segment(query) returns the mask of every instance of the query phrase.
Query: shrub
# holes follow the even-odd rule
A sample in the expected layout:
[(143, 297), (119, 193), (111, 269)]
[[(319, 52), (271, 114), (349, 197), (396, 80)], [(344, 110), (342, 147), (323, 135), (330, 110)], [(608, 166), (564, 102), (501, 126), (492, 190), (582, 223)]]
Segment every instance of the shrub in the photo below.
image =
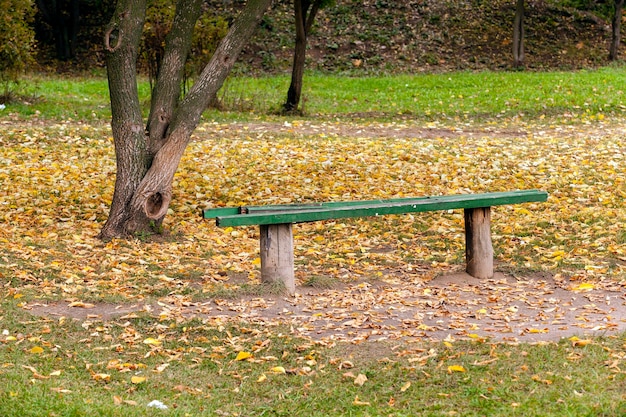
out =
[(28, 65), (33, 62), (32, 53), (34, 46), (34, 31), (30, 25), (33, 15), (33, 4), (31, 0), (0, 0), (0, 81), (4, 86), (6, 91), (11, 83), (17, 81), (19, 74), (25, 70)]

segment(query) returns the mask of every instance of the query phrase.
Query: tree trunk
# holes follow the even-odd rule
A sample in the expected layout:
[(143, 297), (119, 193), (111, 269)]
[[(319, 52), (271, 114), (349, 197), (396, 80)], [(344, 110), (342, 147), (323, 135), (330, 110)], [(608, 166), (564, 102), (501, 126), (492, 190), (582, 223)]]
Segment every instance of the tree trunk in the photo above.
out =
[(109, 217), (100, 234), (101, 239), (127, 236), (138, 233), (158, 231), (172, 199), (172, 181), (183, 153), (208, 103), (221, 87), (241, 50), (257, 26), (272, 0), (249, 0), (243, 10), (186, 96), (178, 103), (185, 61), (189, 48), (192, 31), (198, 16), (202, 0), (179, 0), (172, 28), (168, 37), (163, 63), (156, 82), (150, 116), (146, 128), (143, 127), (136, 85), (136, 70), (135, 65), (141, 30), (145, 16), (145, 0), (120, 0), (106, 34), (107, 64), (113, 117), (112, 124), (117, 160), (117, 175), (113, 200)]
[(621, 23), (622, 15), (624, 4), (624, 0), (615, 0), (614, 5), (615, 9), (612, 21), (612, 37), (609, 54), (609, 60), (613, 61), (618, 59), (620, 40), (621, 42)]
[(109, 216), (100, 234), (105, 240), (123, 234), (125, 223), (127, 219), (127, 206), (148, 168), (147, 146), (137, 89), (136, 76), (136, 65), (139, 43), (145, 18), (146, 0), (119, 0), (105, 35), (106, 60), (112, 115), (111, 123), (116, 155), (117, 171), (114, 194)]
[[(287, 95), (287, 99), (283, 107), (283, 112), (293, 112), (297, 110), (301, 97), (305, 64), (307, 40), (308, 35), (320, 6), (320, 0), (314, 0), (312, 4), (310, 0), (294, 0), (295, 30), (296, 34), (295, 39), (294, 55), (291, 80)], [(309, 6), (311, 9), (309, 13)]]
[(523, 67), (525, 58), (524, 45), (524, 28), (523, 24), (524, 12), (524, 0), (517, 0), (516, 5), (516, 12), (514, 20), (513, 37), (513, 53), (514, 67)]

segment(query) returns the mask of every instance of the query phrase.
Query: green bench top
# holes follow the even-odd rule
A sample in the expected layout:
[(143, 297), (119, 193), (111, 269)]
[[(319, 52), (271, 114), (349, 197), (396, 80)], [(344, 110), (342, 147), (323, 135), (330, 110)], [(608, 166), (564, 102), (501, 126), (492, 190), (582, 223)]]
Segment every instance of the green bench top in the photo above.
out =
[(537, 190), (520, 190), (506, 192), (422, 197), (418, 198), (401, 198), (377, 200), (296, 204), (286, 205), (248, 206), (229, 208), (215, 208), (202, 210), (204, 219), (216, 218), (216, 225), (222, 227), (233, 226), (264, 225), (298, 223), (347, 218), (376, 216), (383, 215), (458, 209), (469, 209), (530, 202), (542, 202), (547, 200), (548, 195), (545, 191)]

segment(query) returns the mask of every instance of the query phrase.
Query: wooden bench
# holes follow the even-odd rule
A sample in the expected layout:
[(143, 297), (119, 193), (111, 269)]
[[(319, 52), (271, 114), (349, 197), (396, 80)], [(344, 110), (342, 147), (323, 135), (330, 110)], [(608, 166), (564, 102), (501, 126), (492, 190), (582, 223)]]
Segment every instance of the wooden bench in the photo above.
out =
[(478, 278), (489, 278), (493, 276), (493, 251), (490, 228), (491, 216), (490, 207), (494, 206), (547, 201), (546, 191), (533, 190), (476, 194), (387, 199), (383, 200), (336, 202), (284, 205), (246, 206), (231, 208), (214, 208), (202, 210), (204, 219), (215, 218), (218, 227), (260, 225), (260, 253), (262, 282), (282, 282), (290, 293), (295, 293), (293, 237), (292, 224), (297, 223), (311, 222), (327, 220), (458, 209), (464, 209), (466, 248), (466, 271), (471, 275)]

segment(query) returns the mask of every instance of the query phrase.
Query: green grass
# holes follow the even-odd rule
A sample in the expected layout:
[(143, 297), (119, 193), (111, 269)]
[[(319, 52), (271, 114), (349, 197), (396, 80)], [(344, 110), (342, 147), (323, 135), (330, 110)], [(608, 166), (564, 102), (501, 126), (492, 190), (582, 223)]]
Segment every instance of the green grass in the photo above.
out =
[[(3, 334), (0, 338), (0, 376), (4, 382), (0, 388), (0, 414), (5, 417), (57, 415), (61, 416), (210, 416), (217, 415), (326, 416), (330, 415), (385, 416), (613, 416), (626, 414), (626, 380), (623, 372), (625, 352), (624, 337), (599, 339), (583, 346), (576, 346), (570, 341), (544, 345), (513, 345), (478, 342), (423, 342), (404, 344), (397, 342), (371, 342), (359, 345), (322, 346), (290, 336), (288, 328), (255, 328), (245, 324), (221, 326), (210, 320), (170, 318), (158, 319), (142, 314), (106, 322), (91, 319), (81, 323), (63, 319), (37, 319), (16, 306), (17, 301), (8, 297), (1, 302)], [(154, 399), (168, 406), (167, 411), (146, 407)], [(368, 378), (361, 387), (354, 382), (360, 373)], [(252, 353), (252, 358), (235, 360), (240, 352)], [(145, 378), (133, 383), (133, 377)]]
[[(306, 115), (313, 117), (345, 116), (381, 119), (396, 118), (400, 115), (424, 120), (461, 120), (465, 119), (494, 120), (504, 117), (515, 117), (532, 119), (557, 117), (567, 121), (578, 120), (601, 119), (607, 115), (622, 115), (626, 110), (623, 100), (626, 89), (626, 68), (619, 66), (612, 66), (593, 71), (563, 72), (459, 72), (455, 73), (365, 77), (361, 78), (312, 73), (305, 75), (302, 104)], [(84, 120), (109, 119), (108, 89), (105, 77), (87, 77), (75, 79), (32, 76), (23, 80), (20, 91), (32, 98), (28, 102), (10, 103), (0, 114), (14, 113), (22, 117), (29, 117), (36, 113), (42, 118)], [(256, 77), (231, 77), (218, 95), (226, 111), (207, 110), (206, 118), (220, 120), (240, 120), (267, 116), (279, 109), (285, 97), (289, 82), (288, 76)], [(139, 85), (141, 100), (147, 112), (149, 89), (148, 81), (141, 78)]]
[[(311, 115), (354, 115), (364, 117), (393, 117), (403, 114), (425, 119), (451, 118), (492, 118), (516, 116), (534, 118), (544, 116), (564, 116), (568, 118), (585, 118), (602, 114), (623, 113), (626, 108), (622, 103), (626, 88), (625, 69), (620, 67), (609, 67), (594, 71), (540, 73), (536, 72), (470, 72), (357, 78), (318, 74), (309, 74), (304, 78), (303, 102), (305, 113)], [(229, 80), (222, 94), (227, 107), (232, 103), (251, 102), (246, 107), (254, 107), (257, 111), (270, 111), (284, 100), (289, 81), (288, 77), (269, 77), (265, 78), (238, 78)]]
[[(106, 76), (65, 78), (61, 77), (32, 75), (22, 79), (15, 89), (15, 94), (20, 98), (12, 103), (8, 103), (0, 115), (14, 113), (24, 118), (28, 118), (35, 115), (45, 119), (68, 120), (108, 120), (111, 116), (108, 87)], [(140, 98), (143, 103), (148, 103), (149, 91), (148, 81), (142, 80), (138, 83)]]

